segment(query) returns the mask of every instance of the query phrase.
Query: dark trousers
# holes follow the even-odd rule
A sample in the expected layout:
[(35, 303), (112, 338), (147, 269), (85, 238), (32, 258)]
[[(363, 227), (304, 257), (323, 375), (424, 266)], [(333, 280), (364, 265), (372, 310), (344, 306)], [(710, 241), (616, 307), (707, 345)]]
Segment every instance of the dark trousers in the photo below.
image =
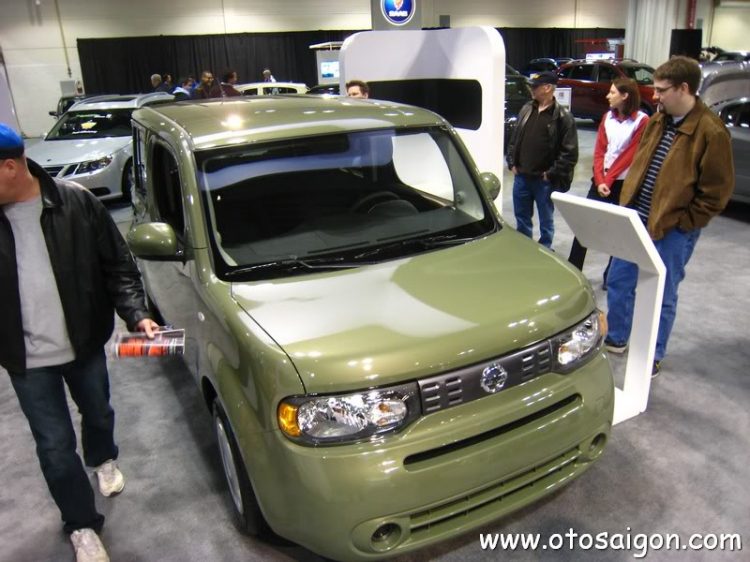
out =
[(82, 417), (82, 445), (86, 466), (97, 466), (118, 456), (118, 449), (114, 441), (114, 412), (109, 403), (109, 382), (105, 355), (103, 349), (93, 355), (60, 365), (29, 369), (23, 374), (10, 374), (12, 383), (37, 445), (37, 453), (42, 471), (52, 496), (61, 512), (66, 533), (83, 528), (92, 528), (99, 533), (105, 520), (96, 510), (93, 490), (88, 476), (76, 451), (76, 436), (65, 394), (63, 381), (66, 383)]
[[(602, 197), (599, 193), (594, 181), (592, 179), (592, 184), (586, 199), (590, 199), (607, 203), (618, 205), (623, 184), (623, 180), (618, 180), (614, 181), (610, 189), (610, 194), (606, 197)], [(587, 252), (587, 248), (583, 247), (576, 237), (573, 242), (568, 261), (582, 271)], [(604, 274), (605, 282), (611, 261), (611, 257)]]

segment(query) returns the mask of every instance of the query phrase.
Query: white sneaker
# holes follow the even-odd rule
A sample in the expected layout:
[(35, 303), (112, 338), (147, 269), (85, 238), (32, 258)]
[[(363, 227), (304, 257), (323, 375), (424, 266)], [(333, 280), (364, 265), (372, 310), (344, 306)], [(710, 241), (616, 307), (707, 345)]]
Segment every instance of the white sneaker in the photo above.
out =
[(110, 560), (102, 542), (94, 530), (90, 528), (78, 529), (71, 534), (71, 541), (74, 547), (77, 562), (109, 562)]
[(97, 476), (101, 493), (108, 498), (110, 495), (120, 493), (124, 488), (125, 483), (123, 474), (118, 468), (115, 460), (110, 459), (101, 465), (95, 468), (95, 472)]

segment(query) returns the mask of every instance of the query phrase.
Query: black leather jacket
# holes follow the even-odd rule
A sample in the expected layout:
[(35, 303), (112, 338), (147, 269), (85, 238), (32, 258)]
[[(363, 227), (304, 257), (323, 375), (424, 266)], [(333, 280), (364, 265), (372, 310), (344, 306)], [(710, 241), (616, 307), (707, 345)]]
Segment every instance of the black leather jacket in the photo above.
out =
[[(69, 182), (53, 179), (35, 162), (27, 160), (31, 172), (40, 182), (43, 207), (41, 223), (55, 279), (58, 289), (69, 335), (76, 357), (85, 357), (102, 347), (109, 340), (114, 328), (114, 309), (132, 330), (139, 321), (150, 316), (145, 305), (144, 293), (139, 271), (130, 252), (109, 213), (98, 199), (88, 191)], [(14, 237), (10, 223), (0, 206), (0, 334), (0, 364), (12, 374), (23, 373), (26, 368), (26, 357), (19, 291)]]
[[(550, 136), (551, 142), (550, 153), (555, 155), (555, 159), (546, 173), (549, 180), (555, 190), (560, 191), (569, 191), (573, 178), (574, 169), (578, 159), (578, 143), (577, 132), (574, 117), (554, 99), (554, 106), (552, 123), (550, 125)], [(509, 169), (513, 168), (518, 160), (519, 141), (523, 130), (534, 107), (539, 102), (531, 101), (524, 105), (518, 116), (518, 124), (513, 130), (507, 151), (507, 162)]]

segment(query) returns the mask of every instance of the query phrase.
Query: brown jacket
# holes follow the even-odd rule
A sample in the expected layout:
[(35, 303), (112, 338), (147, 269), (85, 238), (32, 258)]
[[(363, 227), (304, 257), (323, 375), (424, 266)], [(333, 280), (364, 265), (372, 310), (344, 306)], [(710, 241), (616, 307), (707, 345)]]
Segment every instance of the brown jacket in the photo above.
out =
[[(724, 209), (733, 190), (735, 174), (732, 156), (731, 138), (724, 123), (697, 98), (695, 107), (690, 111), (678, 128), (673, 144), (659, 172), (653, 193), (647, 228), (652, 240), (659, 240), (677, 226), (686, 231), (705, 227), (712, 218)], [(632, 206), (666, 125), (666, 116), (658, 112), (650, 120), (645, 130), (622, 189), (620, 200), (621, 206)]]

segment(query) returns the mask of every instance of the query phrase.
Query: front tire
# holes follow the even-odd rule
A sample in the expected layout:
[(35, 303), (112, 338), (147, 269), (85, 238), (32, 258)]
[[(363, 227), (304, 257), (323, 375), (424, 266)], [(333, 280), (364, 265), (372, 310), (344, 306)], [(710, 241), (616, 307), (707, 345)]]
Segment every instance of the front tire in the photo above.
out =
[(230, 424), (222, 406), (217, 398), (213, 405), (214, 429), (218, 444), (222, 465), (232, 500), (239, 530), (245, 534), (261, 538), (272, 538), (274, 535), (262, 514), (250, 481)]

